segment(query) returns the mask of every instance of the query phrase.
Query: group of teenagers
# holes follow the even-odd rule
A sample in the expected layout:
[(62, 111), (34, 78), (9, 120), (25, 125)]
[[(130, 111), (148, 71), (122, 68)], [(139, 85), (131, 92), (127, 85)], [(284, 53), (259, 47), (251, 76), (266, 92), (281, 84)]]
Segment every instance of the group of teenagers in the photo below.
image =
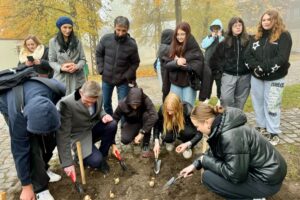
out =
[[(132, 143), (142, 146), (141, 156), (146, 158), (159, 155), (162, 144), (169, 151), (180, 153), (187, 159), (192, 157), (192, 150), (205, 134), (208, 138), (209, 149), (189, 166), (183, 169), (180, 173), (183, 177), (190, 177), (195, 170), (203, 169), (202, 182), (212, 191), (227, 199), (251, 199), (271, 196), (279, 191), (287, 172), (287, 166), (285, 160), (271, 143), (280, 131), (280, 105), (284, 82), (289, 66), (289, 57), (292, 41), (277, 11), (269, 10), (264, 13), (260, 19), (256, 35), (252, 37), (247, 35), (243, 19), (234, 16), (230, 21), (225, 36), (220, 20), (215, 20), (209, 28), (210, 34), (200, 44), (205, 50), (205, 57), (192, 34), (189, 24), (185, 22), (179, 23), (174, 30), (168, 29), (163, 31), (157, 59), (155, 64), (161, 80), (163, 99), (158, 111), (152, 101), (136, 83), (136, 71), (140, 62), (136, 41), (128, 34), (129, 20), (121, 15), (114, 20), (114, 33), (108, 33), (102, 37), (96, 49), (96, 59), (98, 71), (102, 78), (101, 86), (95, 81), (86, 81), (83, 70), (86, 60), (82, 45), (73, 30), (73, 21), (68, 17), (60, 17), (56, 23), (58, 34), (49, 41), (49, 49), (42, 45), (34, 35), (26, 38), (20, 54), (19, 65), (33, 68), (39, 77), (51, 80), (52, 88), (36, 80), (29, 79), (22, 84), (24, 104), (20, 110), (18, 103), (18, 92), (12, 89), (0, 94), (0, 109), (9, 127), (13, 157), (22, 188), (20, 199), (25, 200), (41, 199), (46, 200), (54, 200), (48, 189), (48, 182), (57, 181), (62, 178), (49, 170), (48, 163), (52, 156), (52, 152), (57, 145), (61, 167), (67, 175), (76, 178), (75, 165), (78, 160), (75, 142), (81, 142), (84, 165), (97, 169), (106, 174), (110, 170), (107, 160), (110, 148), (114, 155), (119, 151), (115, 141), (118, 124), (120, 121), (121, 133), (121, 143), (125, 145)], [(246, 115), (242, 111), (246, 100), (250, 92), (250, 84), (253, 104), (258, 127), (248, 127)], [(206, 102), (210, 98), (213, 79), (217, 84), (218, 105), (212, 106)], [(200, 103), (194, 107), (198, 88), (190, 84), (195, 77), (199, 77), (201, 84), (199, 97)], [(114, 111), (112, 105), (112, 92), (117, 87), (118, 105)], [(151, 132), (154, 140), (153, 154), (150, 150)], [(175, 140), (182, 141), (175, 148)], [(270, 137), (263, 136), (266, 132), (270, 133)], [(34, 60), (28, 60), (28, 56), (33, 56)]]

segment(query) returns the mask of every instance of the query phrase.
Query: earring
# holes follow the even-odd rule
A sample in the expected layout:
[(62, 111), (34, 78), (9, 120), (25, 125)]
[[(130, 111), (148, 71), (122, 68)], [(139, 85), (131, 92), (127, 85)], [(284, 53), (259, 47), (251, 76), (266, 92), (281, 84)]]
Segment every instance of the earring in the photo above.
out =
[(208, 129), (211, 129), (211, 126), (209, 126)]

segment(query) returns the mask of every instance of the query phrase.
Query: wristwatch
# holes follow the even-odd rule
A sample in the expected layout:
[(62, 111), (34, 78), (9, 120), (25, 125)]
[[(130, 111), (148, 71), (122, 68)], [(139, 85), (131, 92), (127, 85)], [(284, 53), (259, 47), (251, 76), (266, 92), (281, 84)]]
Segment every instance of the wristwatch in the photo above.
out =
[(143, 136), (146, 132), (144, 131), (146, 130), (140, 129), (139, 133), (143, 134)]

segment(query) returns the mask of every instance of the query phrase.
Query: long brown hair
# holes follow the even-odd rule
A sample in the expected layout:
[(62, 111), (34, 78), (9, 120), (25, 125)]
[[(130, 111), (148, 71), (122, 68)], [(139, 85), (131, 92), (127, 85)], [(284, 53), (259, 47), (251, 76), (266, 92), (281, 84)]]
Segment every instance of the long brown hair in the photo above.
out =
[(255, 36), (255, 39), (258, 40), (262, 37), (264, 29), (263, 30), (262, 24), (262, 20), (265, 15), (269, 15), (273, 23), (273, 27), (272, 27), (270, 36), (269, 37), (269, 41), (272, 42), (278, 40), (282, 32), (285, 32), (285, 26), (283, 22), (282, 18), (276, 10), (267, 10), (261, 17), (258, 26), (257, 32)]
[(228, 29), (225, 35), (225, 39), (224, 42), (230, 47), (232, 46), (232, 42), (233, 34), (232, 28), (235, 23), (241, 23), (242, 25), (242, 31), (240, 35), (240, 37), (241, 43), (243, 47), (247, 46), (249, 39), (249, 35), (247, 33), (245, 25), (243, 20), (239, 17), (232, 17), (229, 22), (228, 25)]
[(30, 52), (26, 45), (26, 42), (31, 39), (32, 39), (37, 46), (41, 45), (41, 43), (39, 39), (38, 40), (37, 36), (33, 35), (29, 35), (24, 39), (23, 46), (24, 50), (28, 53)]
[[(183, 106), (181, 101), (179, 97), (175, 94), (170, 92), (166, 97), (163, 106), (163, 116), (164, 120), (163, 125), (163, 132), (166, 133), (167, 131), (174, 130), (174, 129), (179, 133), (180, 131), (184, 129), (184, 123), (185, 123), (184, 119)], [(167, 109), (168, 106), (171, 106), (174, 111), (174, 115), (172, 116), (171, 116), (168, 114)]]
[[(190, 25), (186, 22), (182, 22), (177, 25), (174, 33), (173, 36), (171, 44), (170, 53), (170, 58), (174, 59), (175, 57), (176, 56), (181, 57), (183, 56), (185, 52), (187, 39), (188, 39), (191, 33), (191, 29)], [(186, 36), (185, 37), (185, 41), (183, 43), (179, 43), (177, 39), (177, 33), (179, 29), (180, 29), (185, 32)]]
[(224, 108), (220, 106), (212, 106), (207, 104), (201, 103), (199, 103), (192, 111), (190, 116), (191, 120), (195, 121), (199, 123), (203, 123), (206, 119), (207, 120), (211, 118), (215, 118), (218, 114), (220, 114), (224, 112)]

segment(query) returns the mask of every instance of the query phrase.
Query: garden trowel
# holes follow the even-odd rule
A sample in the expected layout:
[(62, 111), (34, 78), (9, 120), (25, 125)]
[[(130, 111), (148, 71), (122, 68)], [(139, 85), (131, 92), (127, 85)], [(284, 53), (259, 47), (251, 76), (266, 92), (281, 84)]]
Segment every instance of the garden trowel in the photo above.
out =
[(117, 150), (115, 150), (115, 155), (118, 160), (121, 167), (123, 171), (126, 171), (127, 169), (127, 167), (124, 161), (121, 157), (120, 152)]
[(154, 171), (156, 175), (159, 174), (161, 165), (161, 160), (158, 160), (158, 155), (155, 155), (155, 156)]
[(85, 193), (83, 188), (81, 184), (75, 180), (75, 175), (74, 174), (70, 174), (70, 177), (72, 181), (77, 192), (82, 195), (83, 194)]
[(176, 177), (172, 177), (163, 187), (163, 190), (167, 190), (168, 188), (174, 184), (175, 184), (175, 183), (177, 180), (182, 178), (183, 176), (184, 175), (179, 175), (175, 178)]

